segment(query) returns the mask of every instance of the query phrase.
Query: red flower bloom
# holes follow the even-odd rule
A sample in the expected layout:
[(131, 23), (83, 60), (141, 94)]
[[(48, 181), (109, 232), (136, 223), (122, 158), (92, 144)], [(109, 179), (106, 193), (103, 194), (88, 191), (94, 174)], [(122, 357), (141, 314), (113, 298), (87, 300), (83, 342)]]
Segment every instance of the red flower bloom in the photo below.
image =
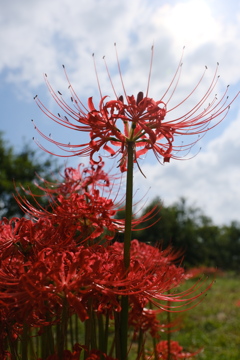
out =
[[(169, 357), (173, 360), (189, 359), (193, 359), (201, 350), (199, 350), (193, 353), (183, 351), (183, 347), (179, 345), (180, 344), (176, 341), (171, 341), (170, 344), (170, 351), (171, 357)], [(168, 355), (168, 341), (161, 341), (157, 344), (156, 348), (159, 360), (166, 360), (169, 358)]]
[[(44, 185), (37, 185), (39, 189), (43, 192), (42, 196), (49, 199), (49, 203), (48, 208), (44, 208), (39, 204), (38, 199), (39, 195), (35, 195), (29, 191), (25, 190), (33, 199), (37, 206), (35, 206), (19, 194), (15, 198), (19, 205), (38, 225), (31, 223), (33, 228), (31, 232), (33, 238), (34, 231), (40, 233), (37, 242), (45, 246), (50, 247), (55, 244), (68, 244), (74, 241), (78, 243), (90, 240), (98, 241), (102, 236), (106, 240), (112, 240), (116, 233), (124, 230), (125, 220), (114, 218), (118, 211), (125, 210), (122, 204), (123, 200), (115, 201), (117, 199), (120, 185), (115, 183), (117, 177), (106, 174), (103, 170), (104, 163), (88, 167), (84, 167), (81, 163), (77, 169), (70, 168), (66, 168), (62, 182), (51, 183), (42, 179)], [(144, 220), (150, 220), (155, 212), (155, 207), (151, 211), (138, 218), (134, 218), (132, 222), (132, 231), (140, 223)], [(117, 188), (114, 200), (111, 197), (115, 185)], [(0, 243), (1, 241), (1, 227), (0, 229)], [(12, 231), (10, 224), (9, 231)]]
[[(75, 344), (72, 352), (69, 350), (64, 350), (61, 358), (56, 354), (55, 354), (48, 356), (46, 360), (79, 360), (80, 358), (81, 353), (83, 349), (79, 344)], [(36, 360), (42, 360), (40, 358)]]
[[(68, 128), (89, 133), (91, 139), (88, 143), (71, 145), (58, 142), (45, 135), (37, 128), (38, 132), (46, 139), (68, 152), (68, 156), (89, 156), (93, 161), (93, 156), (102, 148), (112, 156), (120, 155), (120, 171), (126, 171), (127, 149), (128, 143), (134, 143), (135, 149), (135, 159), (152, 149), (158, 160), (169, 162), (171, 158), (180, 159), (179, 153), (188, 152), (199, 139), (193, 141), (185, 145), (176, 145), (175, 141), (178, 135), (202, 135), (225, 118), (229, 110), (230, 105), (236, 97), (228, 103), (227, 89), (219, 99), (212, 95), (218, 81), (217, 68), (211, 83), (206, 92), (194, 106), (181, 116), (171, 119), (171, 112), (180, 106), (194, 94), (204, 75), (190, 93), (176, 106), (169, 108), (169, 103), (177, 87), (181, 70), (182, 58), (173, 79), (164, 95), (157, 100), (153, 100), (148, 95), (150, 76), (145, 97), (142, 91), (136, 97), (127, 95), (123, 82), (119, 62), (118, 63), (119, 72), (123, 88), (124, 96), (118, 97), (114, 88), (107, 68), (108, 75), (116, 98), (107, 102), (107, 96), (103, 96), (99, 86), (101, 98), (98, 108), (94, 107), (91, 96), (88, 100), (88, 109), (83, 104), (76, 94), (69, 81), (69, 86), (73, 108), (65, 102), (60, 92), (56, 93), (52, 88), (46, 75), (45, 79), (50, 92), (54, 99), (66, 115), (55, 115), (49, 111), (39, 99), (35, 97), (37, 104), (44, 113), (55, 122)], [(169, 99), (165, 100), (166, 96), (170, 91)]]
[(167, 292), (183, 281), (184, 277), (183, 269), (172, 264), (172, 257), (169, 251), (162, 251), (149, 245), (133, 240), (131, 245), (131, 260), (127, 275), (123, 260), (123, 244), (116, 243), (107, 247), (100, 245), (88, 247), (78, 246), (71, 250), (54, 250), (50, 248), (46, 248), (38, 252), (34, 258), (26, 260), (21, 253), (18, 258), (6, 259), (1, 262), (0, 277), (0, 295), (2, 309), (8, 311), (9, 317), (20, 324), (24, 322), (37, 326), (54, 322), (60, 320), (63, 298), (67, 300), (70, 313), (77, 313), (82, 322), (89, 318), (88, 308), (90, 299), (93, 308), (96, 313), (108, 313), (111, 317), (114, 311), (120, 311), (119, 295), (129, 295), (129, 302), (132, 308), (132, 316), (143, 312), (142, 320), (147, 323), (142, 327), (156, 332), (156, 324), (152, 324), (154, 317), (149, 316), (144, 309), (150, 300), (158, 306), (157, 312), (161, 313), (162, 309), (178, 311), (179, 307), (190, 304), (199, 297), (201, 293), (196, 293), (199, 287), (198, 283), (187, 291), (180, 293), (168, 294)]
[[(67, 168), (66, 167), (63, 182), (50, 183), (42, 179), (44, 183), (44, 186), (37, 185), (39, 189), (43, 191), (42, 196), (49, 199), (49, 204), (48, 209), (43, 208), (39, 203), (37, 199), (40, 195), (35, 195), (29, 191), (25, 190), (34, 200), (37, 206), (32, 205), (27, 199), (18, 195), (16, 199), (20, 207), (34, 220), (41, 219), (50, 222), (48, 227), (55, 226), (55, 237), (58, 232), (64, 235), (66, 240), (69, 240), (69, 233), (74, 239), (74, 234), (77, 242), (95, 239), (104, 234), (106, 240), (112, 239), (116, 231), (123, 231), (124, 227), (124, 221), (113, 219), (121, 203), (114, 203), (110, 196), (113, 187), (110, 176), (103, 171), (103, 162), (97, 166), (84, 167), (81, 163), (77, 169)], [(103, 196), (106, 191), (107, 197)]]

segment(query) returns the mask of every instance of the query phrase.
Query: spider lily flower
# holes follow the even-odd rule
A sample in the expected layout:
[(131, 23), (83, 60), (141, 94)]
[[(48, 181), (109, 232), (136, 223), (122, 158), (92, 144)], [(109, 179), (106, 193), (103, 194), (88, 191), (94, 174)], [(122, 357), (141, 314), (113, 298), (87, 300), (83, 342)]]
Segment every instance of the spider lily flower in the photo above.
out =
[[(70, 314), (76, 313), (82, 322), (89, 318), (88, 310), (90, 301), (95, 312), (99, 314), (112, 314), (121, 310), (119, 299), (122, 295), (129, 295), (129, 302), (135, 309), (135, 315), (142, 311), (142, 318), (144, 322), (148, 321), (147, 329), (154, 330), (157, 325), (151, 323), (155, 320), (154, 316), (150, 316), (145, 308), (148, 301), (156, 304), (158, 308), (157, 312), (162, 312), (162, 309), (169, 311), (181, 311), (182, 306), (194, 303), (203, 293), (197, 293), (199, 288), (198, 284), (184, 292), (168, 294), (168, 290), (174, 288), (184, 280), (184, 273), (183, 269), (172, 264), (171, 260), (173, 256), (169, 250), (164, 251), (134, 240), (131, 245), (131, 261), (129, 270), (127, 274), (123, 263), (123, 244), (117, 243), (108, 246), (98, 245), (87, 247), (81, 245), (70, 250), (60, 250), (49, 248), (45, 248), (38, 252), (30, 259), (24, 259), (20, 253), (10, 261), (6, 259), (1, 261), (0, 277), (0, 293), (2, 309), (7, 311), (12, 318), (20, 324), (26, 322), (36, 326), (50, 324), (61, 316), (61, 307), (65, 298), (68, 302)], [(171, 303), (171, 305), (163, 305), (163, 303)], [(143, 253), (139, 252), (142, 248)]]
[[(124, 231), (125, 220), (115, 218), (118, 212), (124, 210), (123, 199), (117, 200), (119, 189), (119, 184), (116, 184), (117, 177), (107, 174), (103, 169), (104, 163), (99, 163), (98, 165), (84, 166), (80, 164), (77, 169), (70, 168), (66, 168), (64, 173), (62, 182), (51, 183), (42, 179), (43, 185), (35, 184), (43, 192), (42, 195), (36, 195), (29, 190), (22, 189), (32, 197), (32, 202), (18, 193), (15, 197), (22, 210), (33, 220), (26, 224), (33, 227), (31, 234), (38, 233), (37, 244), (38, 249), (45, 245), (50, 247), (58, 245), (62, 247), (69, 246), (75, 242), (78, 243), (90, 240), (98, 241), (103, 238), (106, 240), (112, 240), (116, 233)], [(150, 220), (158, 209), (154, 208), (148, 213), (132, 220), (132, 230), (140, 230), (136, 227), (143, 221)], [(37, 197), (42, 196), (49, 200), (49, 204), (46, 208), (40, 205)], [(115, 198), (111, 198), (115, 185), (117, 188)], [(13, 220), (12, 222), (16, 227), (17, 223)], [(9, 226), (9, 231), (12, 231), (11, 226)], [(25, 222), (22, 219), (20, 223)]]
[[(232, 103), (238, 95), (229, 102), (227, 94), (228, 88), (219, 99), (213, 93), (218, 81), (218, 64), (212, 80), (205, 93), (194, 106), (176, 118), (171, 116), (173, 110), (180, 108), (196, 91), (205, 74), (207, 66), (199, 81), (185, 98), (177, 105), (170, 107), (171, 100), (177, 88), (182, 68), (182, 57), (175, 74), (166, 92), (155, 100), (148, 95), (149, 89), (153, 56), (153, 47), (146, 94), (140, 91), (136, 97), (128, 95), (124, 85), (119, 61), (117, 56), (118, 67), (123, 89), (124, 96), (117, 96), (107, 65), (106, 69), (116, 99), (108, 99), (108, 95), (102, 95), (99, 81), (97, 77), (100, 94), (100, 100), (98, 108), (94, 104), (91, 96), (88, 100), (88, 106), (84, 105), (74, 90), (64, 69), (69, 85), (73, 107), (69, 105), (63, 98), (61, 93), (54, 91), (46, 75), (45, 77), (46, 83), (51, 95), (64, 113), (56, 115), (49, 111), (36, 95), (35, 100), (40, 109), (52, 120), (70, 129), (89, 133), (90, 139), (88, 143), (71, 145), (67, 143), (60, 143), (45, 135), (35, 126), (37, 130), (44, 138), (53, 143), (63, 150), (67, 151), (68, 156), (90, 156), (91, 160), (97, 162), (93, 157), (103, 149), (112, 157), (120, 155), (119, 165), (122, 172), (126, 171), (127, 157), (127, 148), (130, 143), (134, 145), (134, 157), (136, 162), (139, 157), (152, 149), (159, 162), (169, 162), (171, 158), (179, 159), (191, 150), (193, 146), (206, 132), (214, 127), (225, 118)], [(196, 139), (180, 146), (176, 141), (178, 137), (185, 135), (197, 135)], [(38, 143), (40, 147), (47, 151), (42, 145)]]
[[(168, 342), (163, 340), (159, 342), (156, 346), (156, 351), (158, 355), (158, 359), (161, 360), (168, 360), (170, 355), (170, 358), (174, 360), (189, 359), (193, 359), (196, 355), (200, 353), (201, 349), (192, 353), (191, 353), (187, 351), (183, 351), (183, 347), (176, 341), (171, 341), (170, 344), (170, 348)], [(169, 349), (170, 350), (170, 354), (168, 354)]]

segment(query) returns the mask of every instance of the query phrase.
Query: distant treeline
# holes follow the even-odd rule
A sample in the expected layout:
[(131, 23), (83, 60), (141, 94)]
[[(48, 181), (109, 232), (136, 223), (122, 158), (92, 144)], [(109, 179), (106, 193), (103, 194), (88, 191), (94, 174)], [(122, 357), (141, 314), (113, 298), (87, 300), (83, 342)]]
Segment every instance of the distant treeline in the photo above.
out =
[[(212, 267), (216, 267), (223, 270), (232, 270), (240, 273), (240, 222), (233, 222), (227, 226), (216, 226), (209, 217), (205, 216), (200, 209), (189, 207), (185, 199), (181, 199), (178, 203), (171, 206), (165, 207), (157, 197), (149, 206), (143, 209), (143, 214), (147, 213), (153, 208), (155, 208), (154, 213), (150, 220), (140, 224), (141, 230), (133, 232), (133, 237), (139, 240), (153, 245), (160, 244), (165, 248), (170, 245), (184, 254), (184, 265), (188, 267), (193, 267), (203, 265)], [(25, 144), (22, 150), (18, 153), (15, 152), (13, 147), (5, 141), (0, 131), (0, 217), (24, 216), (24, 215), (13, 196), (17, 189), (20, 194), (26, 195), (28, 200), (32, 202), (32, 198), (22, 191), (20, 184), (27, 189), (29, 184), (36, 195), (40, 190), (33, 184), (40, 179), (36, 174), (48, 180), (55, 179), (59, 173), (59, 167), (54, 159), (39, 156), (37, 152)], [(48, 203), (44, 197), (38, 200), (41, 206), (47, 206)], [(124, 218), (124, 212), (120, 211), (116, 214), (120, 218)], [(115, 238), (122, 241), (122, 233)]]
[[(143, 214), (147, 213), (155, 206), (155, 215), (148, 221), (141, 223), (141, 230), (133, 233), (134, 238), (153, 245), (159, 244), (165, 248), (170, 245), (175, 249), (182, 251), (184, 259), (183, 263), (185, 267), (191, 267), (202, 266), (215, 267), (221, 270), (228, 270), (240, 272), (240, 222), (233, 222), (229, 225), (218, 226), (214, 224), (210, 218), (204, 215), (200, 209), (189, 207), (186, 200), (182, 198), (179, 202), (171, 206), (165, 207), (158, 197), (152, 203), (143, 210)], [(154, 226), (149, 226), (155, 222)]]

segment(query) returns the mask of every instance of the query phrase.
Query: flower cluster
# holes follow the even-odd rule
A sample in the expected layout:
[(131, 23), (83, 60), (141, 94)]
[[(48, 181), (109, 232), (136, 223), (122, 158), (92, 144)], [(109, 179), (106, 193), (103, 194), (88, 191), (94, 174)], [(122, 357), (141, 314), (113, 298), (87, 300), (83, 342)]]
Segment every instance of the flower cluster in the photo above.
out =
[[(179, 257), (178, 253), (171, 248), (163, 249), (132, 240), (130, 252), (130, 265), (127, 271), (124, 265), (124, 243), (110, 242), (116, 232), (123, 230), (124, 220), (114, 220), (117, 210), (112, 200), (100, 194), (100, 188), (108, 190), (111, 185), (111, 179), (103, 170), (103, 164), (87, 168), (80, 165), (78, 169), (66, 168), (63, 181), (54, 183), (45, 182), (43, 187), (39, 185), (45, 197), (49, 199), (49, 204), (46, 209), (38, 206), (37, 198), (32, 194), (36, 203), (36, 208), (23, 197), (16, 196), (18, 202), (29, 218), (3, 219), (0, 228), (0, 256), (1, 340), (1, 348), (5, 342), (12, 343), (23, 336), (25, 326), (34, 329), (40, 328), (43, 334), (50, 326), (60, 326), (66, 310), (68, 320), (76, 315), (81, 323), (87, 323), (93, 316), (97, 318), (104, 316), (112, 322), (122, 310), (121, 298), (128, 295), (130, 308), (129, 317), (129, 325), (132, 329), (134, 339), (139, 332), (158, 337), (158, 332), (168, 328), (157, 318), (164, 310), (171, 311), (171, 306), (180, 311), (183, 305), (190, 306), (199, 296), (199, 284), (184, 292), (172, 294), (168, 292), (183, 282), (185, 277), (183, 268), (175, 264)], [(64, 352), (63, 358), (76, 359), (77, 353)], [(94, 347), (88, 344), (88, 349), (94, 351)], [(112, 235), (107, 234), (110, 228)], [(134, 224), (139, 224), (137, 218)]]
[[(64, 99), (61, 93), (54, 91), (46, 75), (45, 80), (51, 94), (64, 113), (56, 115), (47, 109), (36, 95), (35, 100), (40, 109), (51, 119), (67, 128), (89, 134), (88, 142), (78, 144), (60, 143), (45, 135), (35, 126), (42, 136), (72, 156), (90, 156), (90, 166), (79, 165), (77, 169), (67, 168), (61, 181), (53, 183), (43, 180), (43, 184), (37, 185), (47, 203), (46, 207), (40, 206), (39, 198), (29, 190), (25, 190), (32, 198), (32, 202), (17, 192), (16, 199), (26, 218), (2, 219), (0, 227), (0, 356), (5, 360), (27, 359), (52, 360), (79, 360), (80, 356), (87, 360), (127, 360), (128, 354), (137, 342), (136, 359), (144, 358), (149, 353), (148, 344), (152, 340), (151, 355), (155, 354), (155, 360), (193, 358), (197, 353), (186, 352), (178, 343), (170, 339), (170, 329), (175, 321), (171, 322), (170, 312), (180, 312), (197, 305), (202, 300), (202, 296), (213, 284), (205, 285), (205, 279), (200, 279), (185, 291), (177, 289), (188, 276), (178, 262), (181, 254), (170, 247), (166, 249), (151, 246), (132, 238), (132, 231), (138, 229), (141, 222), (152, 218), (155, 209), (137, 219), (133, 213), (133, 169), (139, 158), (151, 149), (159, 162), (169, 162), (171, 158), (178, 159), (190, 151), (199, 138), (225, 118), (233, 101), (228, 100), (227, 89), (219, 99), (212, 95), (218, 81), (217, 68), (206, 92), (194, 106), (182, 115), (175, 117), (171, 115), (193, 95), (201, 82), (206, 71), (191, 92), (176, 106), (171, 107), (170, 103), (179, 81), (182, 64), (182, 58), (166, 93), (155, 100), (149, 96), (150, 74), (145, 95), (140, 91), (136, 97), (128, 95), (125, 89), (119, 62), (117, 58), (119, 72), (124, 96), (118, 96), (106, 64), (106, 69), (115, 97), (110, 99), (102, 93), (99, 81), (100, 100), (98, 108), (94, 104), (91, 96), (86, 107), (75, 92), (65, 71), (71, 95), (71, 107)], [(117, 157), (119, 161), (120, 175), (109, 176), (104, 169), (101, 149), (110, 157)], [(116, 181), (121, 188), (124, 172), (126, 172), (126, 196), (118, 203), (119, 187), (113, 195)], [(178, 145), (177, 136), (193, 135), (200, 136), (186, 144)], [(118, 220), (118, 211), (125, 211), (125, 218)], [(119, 232), (124, 234), (124, 242), (117, 242)], [(159, 334), (169, 332), (166, 341)], [(162, 320), (162, 313), (169, 315)]]
[(168, 341), (161, 341), (157, 344), (156, 349), (159, 360), (168, 360), (169, 358), (169, 350), (170, 352), (170, 359), (174, 360), (189, 359), (193, 359), (199, 352), (199, 351), (192, 353), (184, 351), (183, 352), (183, 347), (179, 345), (180, 344), (176, 341), (171, 341), (169, 347)]
[[(170, 102), (177, 87), (181, 73), (182, 63), (181, 59), (175, 74), (166, 92), (156, 100), (148, 96), (152, 62), (152, 58), (146, 95), (141, 90), (136, 97), (128, 95), (123, 82), (120, 65), (118, 60), (118, 67), (123, 89), (124, 96), (117, 96), (107, 65), (106, 66), (108, 76), (116, 98), (108, 101), (108, 95), (103, 95), (99, 84), (100, 98), (99, 107), (94, 106), (92, 96), (88, 100), (88, 106), (84, 105), (74, 90), (69, 80), (64, 66), (63, 66), (69, 86), (73, 107), (64, 100), (61, 92), (55, 92), (45, 74), (45, 80), (51, 95), (64, 113), (56, 115), (49, 111), (36, 95), (35, 100), (40, 109), (53, 121), (70, 129), (89, 133), (89, 142), (82, 144), (71, 144), (61, 143), (42, 133), (39, 128), (35, 126), (40, 135), (68, 153), (68, 156), (90, 156), (91, 160), (97, 162), (93, 157), (102, 149), (111, 157), (120, 155), (119, 166), (122, 172), (127, 171), (128, 146), (131, 144), (134, 148), (134, 161), (151, 149), (159, 161), (169, 162), (171, 158), (178, 159), (190, 151), (194, 144), (208, 131), (214, 127), (226, 117), (232, 103), (238, 95), (230, 102), (227, 95), (228, 87), (219, 100), (214, 93), (219, 78), (218, 71), (218, 64), (210, 84), (206, 92), (192, 108), (182, 115), (176, 117), (171, 117), (172, 112), (183, 105), (194, 94), (204, 77), (207, 67), (199, 81), (190, 93), (176, 105), (170, 108)], [(182, 135), (194, 135), (198, 137), (186, 144), (179, 145), (175, 140)], [(40, 143), (40, 147), (46, 150)]]

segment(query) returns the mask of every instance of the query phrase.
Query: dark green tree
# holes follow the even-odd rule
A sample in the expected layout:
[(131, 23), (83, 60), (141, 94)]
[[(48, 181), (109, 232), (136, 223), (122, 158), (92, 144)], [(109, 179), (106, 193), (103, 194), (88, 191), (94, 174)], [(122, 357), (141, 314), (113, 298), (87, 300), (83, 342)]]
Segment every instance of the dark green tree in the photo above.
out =
[[(215, 267), (222, 270), (232, 270), (240, 273), (240, 223), (233, 221), (230, 225), (216, 226), (209, 217), (205, 216), (200, 209), (188, 206), (186, 200), (182, 198), (179, 202), (171, 206), (164, 207), (159, 198), (155, 198), (150, 205), (143, 210), (144, 214), (148, 212), (154, 207), (158, 210), (152, 219), (142, 224), (141, 227), (146, 229), (137, 232), (136, 236), (139, 240), (153, 245), (159, 243), (164, 247), (171, 245), (176, 249), (183, 251), (184, 257), (184, 262), (185, 266), (193, 267), (202, 265), (210, 267)], [(150, 224), (155, 222), (151, 228)]]
[(218, 263), (217, 265), (221, 268), (226, 268), (240, 273), (240, 222), (233, 221), (229, 226), (223, 226), (221, 229), (220, 239), (218, 244), (220, 252), (218, 258)]
[[(145, 223), (142, 227), (146, 227), (146, 230), (140, 231), (137, 235), (139, 240), (152, 244), (160, 243), (164, 247), (171, 245), (176, 249), (182, 251), (184, 255), (184, 262), (186, 266), (197, 266), (205, 263), (207, 254), (204, 246), (206, 239), (201, 237), (199, 231), (202, 227), (203, 220), (208, 221), (208, 225), (212, 225), (211, 220), (203, 216), (202, 212), (198, 208), (188, 207), (185, 199), (181, 198), (179, 202), (171, 206), (164, 207), (159, 198), (156, 198), (143, 212), (147, 212), (155, 206), (158, 211), (153, 219)], [(150, 222), (157, 222), (151, 228), (150, 226)]]
[[(55, 160), (50, 159), (50, 157), (46, 158), (46, 154), (39, 154), (38, 150), (31, 149), (29, 145), (23, 144), (22, 150), (18, 153), (15, 152), (13, 146), (9, 145), (7, 141), (4, 140), (3, 133), (0, 131), (0, 217), (4, 217), (23, 216), (23, 212), (19, 207), (14, 197), (17, 190), (22, 196), (24, 193), (21, 186), (27, 189), (30, 188), (32, 192), (37, 194), (40, 193), (34, 182), (39, 182), (38, 176), (48, 180), (57, 178), (60, 169)], [(40, 204), (44, 204), (44, 198), (39, 197)], [(29, 201), (32, 201), (31, 197), (27, 196)]]

